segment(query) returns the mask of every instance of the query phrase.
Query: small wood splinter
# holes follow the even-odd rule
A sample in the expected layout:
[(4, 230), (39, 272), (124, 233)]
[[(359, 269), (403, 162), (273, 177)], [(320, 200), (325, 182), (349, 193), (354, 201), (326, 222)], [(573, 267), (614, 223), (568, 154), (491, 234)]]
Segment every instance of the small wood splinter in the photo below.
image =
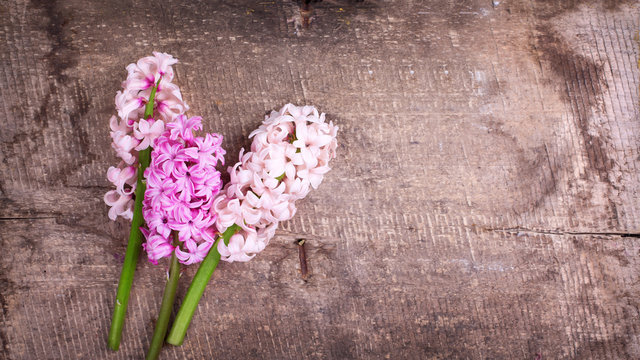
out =
[(308, 272), (306, 256), (305, 247), (304, 245), (306, 241), (305, 239), (299, 239), (295, 241), (298, 245), (299, 255), (301, 274), (302, 279), (306, 282), (308, 278)]
[(312, 15), (313, 13), (313, 9), (310, 4), (313, 0), (303, 0), (300, 7), (300, 13), (302, 18), (302, 22), (303, 26), (305, 29), (309, 27), (311, 20)]

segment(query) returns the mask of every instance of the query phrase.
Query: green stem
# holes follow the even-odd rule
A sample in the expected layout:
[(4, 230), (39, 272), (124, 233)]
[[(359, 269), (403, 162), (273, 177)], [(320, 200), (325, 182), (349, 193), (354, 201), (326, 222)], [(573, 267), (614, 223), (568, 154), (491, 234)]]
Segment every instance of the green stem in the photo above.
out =
[[(144, 176), (144, 170), (148, 167), (150, 162), (151, 149), (150, 147), (139, 152), (138, 157), (138, 168), (134, 210), (126, 253), (119, 282), (113, 316), (110, 330), (108, 338), (108, 345), (112, 350), (117, 351), (119, 347), (133, 279), (142, 243), (142, 234), (139, 228), (144, 225), (144, 219), (142, 213), (142, 204), (146, 187)], [(152, 116), (155, 96), (160, 79), (152, 89), (149, 100), (145, 108), (144, 118), (147, 119)]]
[[(182, 344), (193, 315), (207, 285), (220, 260), (221, 256), (217, 249), (219, 239), (213, 245), (208, 254), (202, 262), (190, 285), (167, 338), (167, 343), (178, 346)], [(222, 239), (227, 246), (230, 238), (241, 228), (234, 224), (225, 231), (222, 235)]]
[(150, 95), (149, 100), (145, 106), (144, 119), (147, 119), (153, 115), (154, 103), (156, 93), (159, 86), (159, 84), (162, 78), (162, 76), (160, 76), (157, 82), (152, 89)]
[[(146, 359), (149, 360), (153, 360), (157, 359), (161, 350), (167, 331), (170, 317), (173, 307), (176, 295), (176, 292), (180, 275), (180, 265), (174, 251), (170, 263), (169, 277), (164, 292), (160, 311), (152, 339), (151, 345), (148, 351)], [(174, 246), (178, 246), (177, 233), (174, 231)]]
[(108, 340), (109, 346), (112, 350), (118, 350), (119, 346), (131, 288), (134, 274), (141, 248), (142, 240), (142, 234), (139, 229), (144, 223), (144, 219), (142, 215), (142, 201), (146, 187), (143, 177), (143, 168), (149, 165), (150, 152), (149, 148), (139, 152), (139, 159), (140, 165), (138, 171), (138, 177), (135, 194), (136, 198), (133, 217), (128, 244), (118, 287), (115, 306)]

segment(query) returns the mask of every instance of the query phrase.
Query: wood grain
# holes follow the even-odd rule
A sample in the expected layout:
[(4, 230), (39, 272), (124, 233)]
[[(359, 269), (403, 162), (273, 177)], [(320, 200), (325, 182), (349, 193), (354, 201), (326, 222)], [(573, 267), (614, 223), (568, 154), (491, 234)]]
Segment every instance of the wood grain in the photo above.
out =
[[(0, 301), (2, 305), (0, 359), (139, 359), (146, 352), (159, 306), (166, 264), (156, 266), (140, 261), (120, 352), (109, 352), (106, 339), (128, 229), (126, 221), (110, 222), (102, 198), (109, 187), (105, 173), (117, 161), (109, 143), (108, 119), (114, 112), (114, 98), (128, 63), (157, 49), (178, 56), (177, 81), (193, 114), (205, 117), (205, 130), (223, 133), (230, 164), (265, 112), (289, 102), (316, 105), (340, 126), (338, 157), (321, 187), (301, 203), (296, 218), (282, 225), (270, 247), (249, 263), (221, 264), (204, 296), (182, 347), (165, 347), (161, 359), (239, 358), (280, 359), (520, 358), (631, 359), (640, 357), (640, 214), (638, 196), (640, 189), (639, 28), (640, 8), (635, 1), (487, 1), (325, 1), (315, 5), (310, 27), (302, 26), (298, 3), (285, 1), (250, 2), (34, 1), (11, 0), (0, 3), (0, 205)], [(297, 239), (305, 238), (308, 279), (301, 279)], [(179, 299), (196, 269), (188, 269), (179, 288)]]

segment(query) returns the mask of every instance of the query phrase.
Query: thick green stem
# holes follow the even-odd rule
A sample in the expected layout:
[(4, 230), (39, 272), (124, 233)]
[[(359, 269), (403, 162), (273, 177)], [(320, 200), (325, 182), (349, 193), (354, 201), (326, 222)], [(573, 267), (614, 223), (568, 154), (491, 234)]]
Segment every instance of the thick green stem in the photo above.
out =
[(149, 163), (150, 153), (149, 148), (139, 152), (139, 159), (140, 165), (138, 169), (138, 177), (135, 194), (136, 198), (133, 217), (128, 244), (123, 265), (117, 292), (116, 301), (108, 340), (109, 346), (112, 350), (118, 350), (119, 346), (131, 288), (134, 274), (141, 248), (142, 240), (142, 234), (139, 229), (144, 223), (144, 219), (142, 215), (142, 201), (146, 187), (142, 173)]
[[(193, 315), (207, 285), (220, 260), (221, 256), (217, 249), (218, 240), (213, 245), (208, 254), (202, 262), (190, 285), (167, 338), (167, 343), (178, 346), (182, 344)], [(234, 224), (225, 231), (222, 235), (222, 240), (228, 245), (229, 239), (241, 228)]]
[[(149, 166), (150, 160), (151, 148), (150, 147), (139, 152), (138, 157), (138, 168), (134, 210), (126, 253), (118, 287), (115, 306), (110, 330), (108, 338), (108, 345), (112, 350), (117, 351), (119, 347), (133, 279), (142, 243), (142, 234), (139, 228), (144, 225), (144, 219), (142, 213), (142, 204), (146, 187), (143, 172)], [(144, 118), (147, 119), (153, 115), (153, 105), (156, 92), (160, 79), (152, 89), (149, 100), (145, 108)]]
[[(149, 360), (153, 360), (157, 359), (161, 350), (167, 331), (169, 321), (176, 295), (176, 292), (180, 275), (180, 264), (174, 252), (171, 258), (169, 273), (169, 277), (164, 292), (161, 307), (156, 324), (150, 347), (148, 351), (146, 359)], [(177, 233), (174, 231), (174, 246), (177, 246), (179, 243), (177, 239)]]

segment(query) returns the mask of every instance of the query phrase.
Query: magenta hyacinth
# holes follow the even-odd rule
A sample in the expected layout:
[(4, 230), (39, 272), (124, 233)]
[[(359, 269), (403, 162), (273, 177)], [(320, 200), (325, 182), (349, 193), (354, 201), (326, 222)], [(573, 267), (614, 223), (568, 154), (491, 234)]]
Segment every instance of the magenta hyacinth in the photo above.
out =
[[(154, 142), (150, 165), (144, 173), (148, 183), (143, 204), (143, 215), (149, 229), (142, 229), (147, 241), (143, 245), (151, 262), (156, 264), (159, 259), (170, 256), (174, 251), (180, 262), (186, 265), (199, 262), (206, 256), (214, 242), (216, 233), (214, 225), (217, 217), (212, 205), (215, 197), (222, 187), (220, 173), (214, 168), (219, 162), (223, 164), (225, 151), (221, 148), (222, 136), (218, 134), (207, 134), (203, 137), (195, 137), (193, 131), (202, 129), (201, 118), (181, 115), (175, 121), (166, 125), (166, 130)], [(172, 230), (178, 233), (179, 244), (176, 248), (172, 244)]]

